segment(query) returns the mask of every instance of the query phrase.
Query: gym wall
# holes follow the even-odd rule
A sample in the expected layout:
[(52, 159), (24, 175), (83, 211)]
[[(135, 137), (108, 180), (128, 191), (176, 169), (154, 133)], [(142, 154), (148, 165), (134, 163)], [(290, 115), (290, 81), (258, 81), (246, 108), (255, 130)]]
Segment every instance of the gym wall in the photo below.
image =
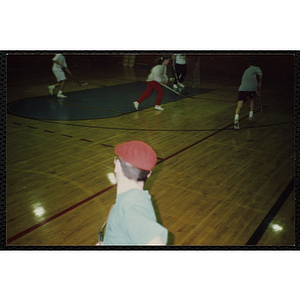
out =
[[(230, 53), (219, 54), (200, 53), (200, 70), (201, 76), (211, 76), (215, 75), (240, 77), (248, 66), (249, 57), (256, 57), (259, 65), (263, 71), (264, 77), (283, 80), (293, 80), (294, 76), (294, 55), (291, 53), (275, 53), (255, 54), (251, 53), (236, 54)], [(55, 53), (41, 53), (37, 54), (31, 53), (10, 53), (7, 57), (7, 67), (8, 73), (17, 70), (25, 70), (28, 72), (37, 72), (44, 69), (52, 69), (52, 59)], [(122, 66), (123, 55), (119, 53), (91, 54), (66, 53), (67, 62), (69, 67), (91, 67), (95, 68), (103, 66)], [(151, 54), (143, 53), (136, 56), (135, 66), (149, 68), (149, 69), (155, 65), (155, 59), (161, 56), (160, 54)], [(188, 71), (193, 70), (195, 62), (199, 56), (193, 53), (188, 55)]]

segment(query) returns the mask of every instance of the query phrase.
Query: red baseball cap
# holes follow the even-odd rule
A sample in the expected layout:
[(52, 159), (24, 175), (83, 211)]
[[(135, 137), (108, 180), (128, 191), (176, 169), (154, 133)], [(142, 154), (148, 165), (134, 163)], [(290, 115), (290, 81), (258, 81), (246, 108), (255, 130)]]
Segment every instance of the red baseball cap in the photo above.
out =
[(134, 140), (120, 144), (115, 148), (115, 152), (121, 159), (137, 168), (148, 171), (152, 170), (156, 164), (157, 158), (155, 151), (147, 144), (141, 141)]

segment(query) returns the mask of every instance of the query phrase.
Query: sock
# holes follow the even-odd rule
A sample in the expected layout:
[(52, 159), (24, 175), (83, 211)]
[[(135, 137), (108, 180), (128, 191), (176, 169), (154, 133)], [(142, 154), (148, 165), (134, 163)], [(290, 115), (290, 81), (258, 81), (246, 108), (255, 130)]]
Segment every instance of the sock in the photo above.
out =
[(234, 120), (234, 121), (238, 121), (239, 119), (239, 114), (236, 114)]
[(249, 117), (253, 117), (253, 111), (250, 111), (249, 113)]
[(58, 94), (62, 94), (62, 92), (63, 91), (59, 90)]

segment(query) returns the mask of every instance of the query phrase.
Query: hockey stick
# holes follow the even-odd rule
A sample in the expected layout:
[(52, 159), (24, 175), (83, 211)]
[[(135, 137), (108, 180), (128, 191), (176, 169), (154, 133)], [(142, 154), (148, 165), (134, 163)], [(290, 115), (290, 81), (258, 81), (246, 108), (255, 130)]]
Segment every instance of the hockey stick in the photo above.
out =
[(72, 74), (69, 74), (72, 79), (81, 86), (85, 86), (89, 84), (88, 83), (84, 83), (82, 84), (77, 80), (74, 78)]
[(98, 232), (98, 242), (102, 242), (103, 240), (103, 232), (105, 227), (107, 223), (107, 219), (102, 226), (100, 228)]
[(166, 85), (162, 83), (161, 84), (161, 85), (175, 93), (183, 97), (187, 97), (185, 96), (173, 89)]
[(108, 221), (108, 218), (111, 211), (114, 206), (115, 205), (112, 205), (109, 211), (108, 216), (104, 223), (103, 224), (99, 229), (98, 234), (98, 243), (103, 241), (104, 229)]
[(165, 87), (175, 93), (182, 97), (186, 98), (187, 97), (194, 98), (194, 96), (188, 96), (189, 92), (190, 91), (186, 91), (186, 93), (184, 94), (180, 93), (166, 85), (162, 83), (160, 84)]
[(261, 94), (259, 94), (260, 103), (261, 113), (265, 112), (264, 111), (262, 107), (262, 105)]

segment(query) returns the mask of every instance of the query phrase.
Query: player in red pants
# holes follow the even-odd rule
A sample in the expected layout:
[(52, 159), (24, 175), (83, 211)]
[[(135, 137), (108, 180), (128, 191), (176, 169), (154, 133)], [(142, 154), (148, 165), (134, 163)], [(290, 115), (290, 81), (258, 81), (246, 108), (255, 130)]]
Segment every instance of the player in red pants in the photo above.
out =
[(160, 105), (164, 92), (161, 86), (161, 83), (166, 84), (167, 84), (168, 78), (166, 74), (167, 70), (167, 66), (170, 60), (170, 58), (166, 56), (163, 56), (156, 60), (156, 66), (152, 68), (150, 75), (148, 76), (147, 83), (147, 88), (145, 92), (140, 96), (138, 100), (134, 102), (134, 106), (138, 111), (139, 104), (146, 99), (152, 94), (154, 88), (158, 93), (155, 108), (157, 110), (164, 110)]

